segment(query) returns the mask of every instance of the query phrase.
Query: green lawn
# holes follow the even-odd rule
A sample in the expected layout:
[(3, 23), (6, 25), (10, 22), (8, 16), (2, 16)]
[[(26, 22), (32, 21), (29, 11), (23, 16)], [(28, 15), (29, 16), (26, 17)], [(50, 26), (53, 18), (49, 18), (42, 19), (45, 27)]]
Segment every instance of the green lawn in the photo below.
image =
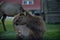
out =
[[(44, 35), (44, 40), (59, 40), (60, 38), (60, 24), (46, 24), (46, 31)], [(12, 21), (13, 20), (6, 20), (5, 23), (7, 31), (5, 32), (4, 32), (2, 24), (0, 24), (0, 39), (15, 39), (16, 35), (13, 28)]]

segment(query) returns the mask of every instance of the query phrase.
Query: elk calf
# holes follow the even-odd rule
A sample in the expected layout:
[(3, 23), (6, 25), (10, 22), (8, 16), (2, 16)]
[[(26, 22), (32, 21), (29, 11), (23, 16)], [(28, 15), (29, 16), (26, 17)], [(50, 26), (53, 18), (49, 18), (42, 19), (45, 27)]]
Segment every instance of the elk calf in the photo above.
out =
[(26, 38), (26, 40), (43, 40), (43, 35), (45, 31), (45, 24), (41, 16), (37, 16), (35, 15), (33, 16), (31, 15), (27, 12), (26, 11), (27, 15), (21, 14), (16, 15), (13, 21), (14, 28), (16, 32), (18, 37), (22, 40), (21, 38), (24, 38), (22, 39)]

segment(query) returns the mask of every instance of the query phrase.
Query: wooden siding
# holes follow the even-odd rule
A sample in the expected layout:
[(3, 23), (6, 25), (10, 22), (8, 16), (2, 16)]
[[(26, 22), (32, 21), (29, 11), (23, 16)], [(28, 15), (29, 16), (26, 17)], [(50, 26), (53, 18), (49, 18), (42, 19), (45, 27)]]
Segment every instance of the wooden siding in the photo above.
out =
[(47, 1), (47, 9), (48, 9), (46, 14), (45, 17), (47, 23), (60, 23), (60, 1), (54, 0), (49, 0), (51, 1)]

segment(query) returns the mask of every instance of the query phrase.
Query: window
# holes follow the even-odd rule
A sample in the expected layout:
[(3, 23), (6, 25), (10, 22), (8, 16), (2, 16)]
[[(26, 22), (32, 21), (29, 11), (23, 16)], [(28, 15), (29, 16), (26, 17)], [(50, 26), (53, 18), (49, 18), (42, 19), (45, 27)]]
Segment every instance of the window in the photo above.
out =
[(31, 5), (35, 2), (32, 0), (23, 0), (22, 3), (24, 5)]
[(33, 1), (29, 1), (29, 4), (33, 4)]
[(26, 1), (24, 1), (24, 4), (28, 4), (28, 2)]

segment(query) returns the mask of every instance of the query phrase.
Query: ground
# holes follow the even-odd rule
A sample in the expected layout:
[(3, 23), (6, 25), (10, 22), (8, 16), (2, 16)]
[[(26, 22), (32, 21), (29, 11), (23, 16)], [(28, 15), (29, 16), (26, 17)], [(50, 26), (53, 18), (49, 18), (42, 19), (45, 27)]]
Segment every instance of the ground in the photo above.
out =
[[(60, 40), (60, 24), (47, 24), (46, 22), (46, 31), (44, 35), (44, 40)], [(7, 31), (5, 33), (2, 26), (2, 24), (0, 24), (0, 39), (16, 39), (16, 35), (14, 31), (13, 25), (12, 24), (12, 20), (6, 20), (5, 22)]]

